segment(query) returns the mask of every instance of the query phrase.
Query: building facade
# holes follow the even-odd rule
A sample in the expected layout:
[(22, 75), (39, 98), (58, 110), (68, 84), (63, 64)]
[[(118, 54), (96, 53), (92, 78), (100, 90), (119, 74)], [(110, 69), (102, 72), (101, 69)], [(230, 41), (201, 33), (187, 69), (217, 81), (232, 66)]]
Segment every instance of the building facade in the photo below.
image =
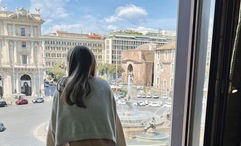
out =
[(109, 64), (114, 64), (121, 65), (122, 56), (122, 52), (126, 50), (132, 50), (137, 48), (138, 46), (149, 43), (153, 43), (161, 46), (169, 42), (171, 40), (166, 37), (153, 36), (128, 34), (122, 33), (123, 34), (117, 33), (113, 33), (106, 36), (105, 43), (105, 62)]
[(153, 85), (154, 57), (154, 50), (156, 49), (157, 45), (153, 44), (146, 44), (142, 45), (137, 47), (137, 48), (133, 50), (129, 50), (123, 51), (122, 62), (122, 66), (124, 70), (124, 74), (123, 72), (122, 77), (124, 83), (128, 83), (128, 78), (130, 78), (129, 81), (131, 81), (131, 83), (138, 85), (151, 86)]
[(13, 12), (6, 11), (5, 7), (2, 7), (2, 10), (0, 12), (0, 91), (0, 95), (7, 98), (12, 96), (17, 93), (22, 93), (28, 96), (39, 96), (43, 95), (44, 91), (43, 79), (45, 70), (44, 67), (44, 63), (42, 43), (41, 30), (41, 26), (44, 22), (39, 13), (39, 9), (36, 9), (36, 14), (30, 14), (29, 10), (25, 10), (24, 8), (17, 9)]
[(46, 61), (46, 66), (50, 68), (51, 67), (53, 67), (55, 63), (60, 62), (65, 63), (63, 64), (67, 65), (67, 61), (66, 59), (68, 51), (78, 45), (85, 46), (92, 50), (92, 51), (96, 58), (97, 65), (105, 64), (104, 63), (104, 57), (105, 53), (104, 48), (104, 37), (102, 36), (97, 35), (93, 34), (85, 34), (71, 33), (60, 31), (55, 32), (57, 33), (52, 33), (44, 36), (44, 46), (45, 52), (44, 56)]
[(173, 40), (173, 42), (167, 44), (161, 47), (157, 47), (156, 51), (155, 49), (154, 62), (154, 87), (161, 90), (163, 96), (164, 95), (172, 95), (173, 91), (174, 79), (174, 71), (175, 65), (174, 67), (176, 44)]

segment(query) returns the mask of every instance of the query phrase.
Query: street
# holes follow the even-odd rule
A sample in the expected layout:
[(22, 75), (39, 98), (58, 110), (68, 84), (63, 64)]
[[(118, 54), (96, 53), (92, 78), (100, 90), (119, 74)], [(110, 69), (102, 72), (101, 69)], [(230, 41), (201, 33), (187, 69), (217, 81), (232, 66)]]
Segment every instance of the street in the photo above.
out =
[(36, 104), (32, 104), (30, 101), (29, 104), (23, 105), (11, 105), (7, 107), (1, 108), (0, 109), (0, 122), (4, 123), (5, 128), (7, 129), (3, 132), (0, 132), (0, 146), (44, 146), (45, 144), (34, 137), (33, 132), (40, 124), (49, 121), (50, 118), (52, 102), (50, 100), (43, 103)]

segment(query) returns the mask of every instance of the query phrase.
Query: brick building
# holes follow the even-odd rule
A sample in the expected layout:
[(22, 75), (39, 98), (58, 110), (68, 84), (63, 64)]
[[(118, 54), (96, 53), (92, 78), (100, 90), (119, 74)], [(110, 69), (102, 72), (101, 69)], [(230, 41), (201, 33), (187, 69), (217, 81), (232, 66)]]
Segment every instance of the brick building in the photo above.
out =
[(154, 49), (158, 46), (154, 44), (145, 44), (138, 47), (134, 50), (129, 50), (123, 51), (122, 62), (122, 66), (125, 71), (122, 76), (124, 82), (127, 83), (128, 79), (128, 75), (132, 76), (131, 77), (131, 80), (133, 84), (149, 86), (152, 86), (153, 84), (153, 77), (154, 71), (153, 73), (154, 65)]

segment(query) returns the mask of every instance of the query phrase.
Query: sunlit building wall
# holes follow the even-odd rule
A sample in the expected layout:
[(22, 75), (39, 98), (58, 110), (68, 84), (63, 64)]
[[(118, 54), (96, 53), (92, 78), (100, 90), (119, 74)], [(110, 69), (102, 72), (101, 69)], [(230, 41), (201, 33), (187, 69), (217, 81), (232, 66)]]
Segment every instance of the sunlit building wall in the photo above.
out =
[(175, 66), (174, 67), (175, 55), (175, 51), (176, 45), (175, 41), (172, 42), (167, 44), (161, 47), (157, 47), (156, 51), (155, 49), (154, 62), (154, 87), (161, 90), (162, 94), (165, 95), (169, 95), (173, 93), (174, 77), (174, 72)]
[(52, 33), (47, 35), (44, 35), (44, 43), (43, 45), (45, 52), (44, 56), (46, 60), (46, 66), (49, 68), (53, 67), (57, 62), (61, 62), (67, 65), (67, 61), (66, 58), (69, 50), (73, 48), (78, 45), (79, 46), (85, 46), (92, 50), (92, 51), (96, 58), (97, 64), (98, 65), (104, 64), (104, 57), (105, 53), (104, 48), (104, 37), (99, 35), (93, 34), (86, 34), (70, 33), (62, 31), (57, 31), (56, 33)]
[(161, 37), (142, 35), (134, 35), (124, 34), (112, 33), (108, 35), (107, 35), (105, 39), (105, 52), (106, 56), (105, 57), (105, 62), (111, 64), (115, 64), (119, 65), (121, 64), (122, 56), (122, 52), (126, 50), (136, 49), (139, 46), (147, 43), (151, 43), (156, 44), (161, 46), (171, 41), (166, 37)]
[(36, 9), (36, 14), (29, 13), (29, 10), (25, 10), (24, 8), (17, 9), (13, 12), (7, 11), (3, 6), (0, 12), (0, 86), (2, 93), (3, 97), (7, 98), (20, 93), (26, 94), (28, 96), (38, 96), (43, 95), (44, 91), (43, 80), (45, 70), (44, 65), (43, 50), (42, 46), (41, 25), (45, 22), (40, 16), (39, 9)]

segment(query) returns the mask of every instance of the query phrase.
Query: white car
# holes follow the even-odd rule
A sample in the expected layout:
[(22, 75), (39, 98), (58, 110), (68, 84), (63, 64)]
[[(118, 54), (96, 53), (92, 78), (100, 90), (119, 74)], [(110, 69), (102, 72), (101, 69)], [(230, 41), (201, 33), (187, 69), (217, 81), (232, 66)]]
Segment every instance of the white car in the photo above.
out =
[(143, 101), (139, 101), (138, 100), (137, 105), (141, 106), (145, 106), (147, 104)]
[(152, 97), (149, 93), (148, 95), (147, 93), (146, 98), (152, 98)]
[(155, 107), (160, 107), (161, 105), (157, 102), (153, 102), (148, 105)]
[(155, 99), (158, 99), (160, 97), (157, 95), (153, 95), (154, 100)]
[(143, 96), (139, 94), (138, 93), (137, 98), (141, 98)]

